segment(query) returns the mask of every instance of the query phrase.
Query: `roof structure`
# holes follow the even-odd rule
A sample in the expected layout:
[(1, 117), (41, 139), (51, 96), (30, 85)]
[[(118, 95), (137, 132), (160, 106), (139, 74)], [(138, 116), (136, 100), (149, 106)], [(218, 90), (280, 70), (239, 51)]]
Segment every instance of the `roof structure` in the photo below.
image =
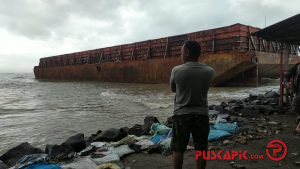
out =
[(267, 40), (274, 41), (291, 44), (298, 45), (300, 45), (300, 14), (298, 14), (296, 15), (291, 17), (280, 22), (274, 24), (258, 31), (252, 34), (253, 35)]

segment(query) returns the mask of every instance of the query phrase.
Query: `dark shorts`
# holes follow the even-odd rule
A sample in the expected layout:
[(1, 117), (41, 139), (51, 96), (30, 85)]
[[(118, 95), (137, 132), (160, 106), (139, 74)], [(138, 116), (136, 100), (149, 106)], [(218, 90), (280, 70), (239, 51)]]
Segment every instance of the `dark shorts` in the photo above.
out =
[(172, 138), (171, 145), (171, 149), (176, 152), (184, 152), (186, 149), (189, 142), (190, 136), (190, 134), (192, 134), (195, 150), (207, 150), (208, 144), (209, 124), (209, 120), (208, 116), (191, 114), (192, 115), (177, 115), (179, 116), (174, 115), (173, 117)]

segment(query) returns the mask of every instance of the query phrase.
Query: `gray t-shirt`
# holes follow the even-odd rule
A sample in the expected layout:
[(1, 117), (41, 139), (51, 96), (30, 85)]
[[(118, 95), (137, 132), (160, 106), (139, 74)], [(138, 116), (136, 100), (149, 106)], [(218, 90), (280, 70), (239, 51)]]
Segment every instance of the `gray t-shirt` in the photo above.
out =
[(172, 91), (176, 93), (174, 103), (174, 114), (176, 115), (191, 114), (195, 114), (208, 115), (208, 105), (207, 96), (209, 87), (213, 79), (214, 74), (214, 70), (210, 67), (206, 65), (202, 64), (198, 62), (187, 62), (187, 63), (174, 67), (171, 74), (170, 83)]

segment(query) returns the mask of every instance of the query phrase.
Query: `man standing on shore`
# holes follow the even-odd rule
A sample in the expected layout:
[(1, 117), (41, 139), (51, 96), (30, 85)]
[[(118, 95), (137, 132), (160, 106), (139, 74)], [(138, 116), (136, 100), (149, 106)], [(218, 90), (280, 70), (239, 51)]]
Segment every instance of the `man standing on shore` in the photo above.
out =
[[(201, 52), (201, 48), (198, 42), (189, 40), (184, 43), (182, 47), (182, 60), (184, 64), (174, 67), (171, 74), (170, 83), (172, 91), (176, 93), (174, 103), (173, 125), (171, 147), (173, 151), (173, 163), (175, 169), (181, 169), (183, 162), (183, 155), (189, 142), (190, 134), (192, 134), (195, 150), (206, 151), (208, 144), (209, 125), (208, 110), (208, 105), (207, 96), (209, 87), (213, 79), (214, 71), (211, 67), (198, 62), (199, 57)], [(205, 169), (206, 165), (206, 161), (200, 157), (196, 162), (196, 169)]]
[(300, 134), (300, 63), (298, 63), (296, 64), (286, 72), (285, 77), (285, 81), (290, 81), (288, 80), (293, 79), (293, 84), (289, 84), (292, 86), (293, 94), (294, 94), (292, 106), (292, 111), (298, 115), (296, 122), (298, 125), (295, 130), (296, 132), (296, 133)]

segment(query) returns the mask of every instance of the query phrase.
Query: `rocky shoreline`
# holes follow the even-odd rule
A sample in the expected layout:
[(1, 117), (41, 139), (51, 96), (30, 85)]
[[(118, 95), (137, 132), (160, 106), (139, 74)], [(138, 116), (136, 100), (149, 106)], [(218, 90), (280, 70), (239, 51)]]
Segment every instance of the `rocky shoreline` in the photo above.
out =
[[(34, 147), (27, 143), (23, 143), (9, 150), (0, 157), (0, 169), (15, 168), (17, 169), (40, 163), (57, 164), (56, 167), (77, 169), (102, 168), (108, 167), (115, 168), (125, 168), (126, 166), (122, 163), (122, 159), (128, 154), (145, 152), (149, 154), (155, 153), (165, 156), (171, 155), (170, 144), (170, 136), (172, 125), (172, 117), (170, 117), (164, 122), (160, 122), (156, 117), (148, 116), (144, 120), (144, 124), (137, 124), (131, 127), (113, 128), (104, 131), (100, 130), (88, 137), (81, 133), (72, 136), (61, 144), (53, 145), (47, 145), (44, 151)], [(232, 100), (216, 105), (209, 105), (210, 115), (210, 122), (213, 129), (210, 134), (210, 139), (209, 150), (217, 149), (225, 145), (231, 145), (237, 143), (246, 145), (248, 141), (260, 139), (279, 134), (285, 128), (285, 124), (279, 123), (271, 120), (267, 116), (287, 113), (287, 110), (280, 108), (278, 101), (279, 94), (273, 91), (269, 91), (264, 94), (253, 95), (241, 100)], [(217, 134), (213, 135), (215, 131), (222, 131), (224, 135)], [(188, 149), (193, 149), (192, 141)]]

